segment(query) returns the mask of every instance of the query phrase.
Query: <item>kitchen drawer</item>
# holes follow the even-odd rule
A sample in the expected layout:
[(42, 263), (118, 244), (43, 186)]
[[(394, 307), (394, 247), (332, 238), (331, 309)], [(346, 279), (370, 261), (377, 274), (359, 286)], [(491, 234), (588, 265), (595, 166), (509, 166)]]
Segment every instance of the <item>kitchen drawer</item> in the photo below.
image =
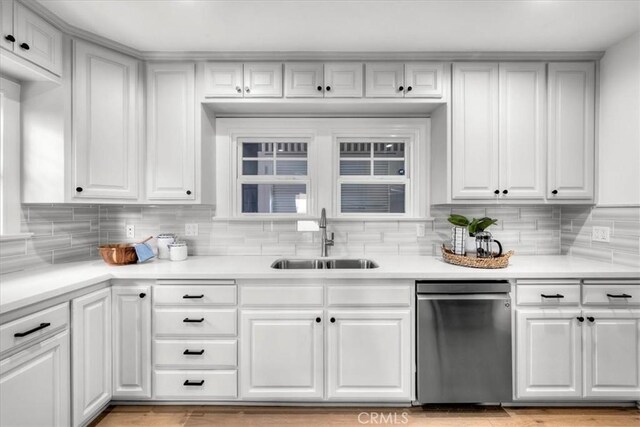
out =
[[(188, 370), (172, 370), (162, 371), (158, 370), (154, 372), (155, 395), (157, 399), (175, 399), (194, 400), (217, 399), (237, 399), (237, 374), (236, 370), (218, 371)], [(203, 384), (201, 385), (184, 385), (187, 381), (193, 384)]]
[(582, 299), (583, 305), (599, 305), (622, 306), (636, 306), (640, 305), (640, 281), (633, 281), (614, 280), (610, 281), (584, 281)]
[(314, 285), (304, 286), (259, 286), (243, 285), (240, 288), (242, 306), (285, 306), (298, 307), (321, 306), (323, 303), (323, 287)]
[(237, 329), (237, 310), (233, 309), (191, 308), (187, 309), (183, 308), (154, 308), (154, 318), (155, 332), (156, 336), (198, 337), (215, 336), (235, 336)]
[(409, 285), (367, 286), (330, 285), (328, 288), (328, 306), (409, 306), (411, 302), (411, 289)]
[[(64, 303), (26, 316), (0, 326), (0, 352), (3, 353), (21, 345), (34, 342), (40, 338), (65, 327), (69, 324), (69, 303)], [(23, 334), (23, 336), (16, 336), (16, 334)]]
[[(154, 344), (155, 363), (156, 367), (189, 368), (193, 369), (234, 368), (237, 366), (237, 342), (233, 340), (205, 341), (206, 340), (156, 340)], [(191, 354), (184, 354), (188, 352)]]
[(540, 282), (517, 281), (516, 290), (516, 304), (521, 305), (554, 306), (572, 306), (579, 305), (580, 301), (580, 281), (568, 280), (566, 281)]
[(236, 305), (236, 285), (218, 285), (214, 284), (202, 285), (167, 285), (161, 284), (154, 287), (154, 303), (157, 305)]

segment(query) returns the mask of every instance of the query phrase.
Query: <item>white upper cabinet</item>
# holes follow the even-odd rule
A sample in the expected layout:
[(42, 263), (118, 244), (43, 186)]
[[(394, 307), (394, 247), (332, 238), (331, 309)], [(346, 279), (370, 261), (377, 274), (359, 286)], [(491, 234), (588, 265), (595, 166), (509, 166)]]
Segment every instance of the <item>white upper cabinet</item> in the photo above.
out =
[(499, 162), (498, 91), (498, 63), (460, 63), (453, 65), (453, 87), (452, 173), (452, 199), (482, 199), (495, 197), (494, 192), (498, 190)]
[(366, 64), (366, 97), (372, 97), (399, 98), (403, 97), (412, 98), (440, 98), (443, 94), (443, 86), (444, 64), (427, 62), (397, 63), (378, 62)]
[(285, 88), (284, 86), (285, 97), (323, 98), (324, 94), (324, 67), (322, 63), (310, 62), (312, 63), (285, 63)]
[(579, 199), (592, 200), (594, 195), (594, 129), (595, 63), (549, 63), (548, 96), (548, 171), (547, 195), (548, 199)]
[(0, 18), (2, 42), (0, 44), (4, 48), (13, 52), (17, 55), (59, 76), (61, 75), (63, 55), (62, 50), (62, 33), (53, 26), (19, 2), (15, 2), (11, 0), (3, 0), (1, 6), (2, 17)]
[(324, 63), (324, 89), (326, 98), (358, 98), (363, 96), (363, 63), (338, 62)]
[(367, 97), (394, 97), (399, 98), (403, 97), (405, 92), (404, 79), (404, 64), (400, 63), (365, 63), (366, 74), (365, 78), (366, 84), (366, 90), (365, 92)]
[(139, 152), (138, 105), (138, 61), (132, 58), (98, 46), (75, 40), (73, 56), (73, 75), (72, 166), (73, 198), (80, 199), (138, 199)]
[(196, 196), (196, 152), (195, 129), (195, 65), (191, 63), (149, 63), (147, 67), (147, 196), (148, 200), (194, 200)]
[(502, 199), (544, 199), (545, 191), (544, 187), (546, 166), (545, 155), (545, 140), (546, 136), (544, 115), (545, 107), (545, 63), (500, 63), (499, 68), (499, 91), (500, 95), (499, 108), (499, 134), (500, 158), (499, 187)]
[(226, 97), (265, 98), (282, 97), (283, 91), (283, 82), (282, 63), (278, 62), (227, 63), (223, 62), (207, 62), (204, 66), (204, 98)]
[(244, 97), (282, 97), (282, 63), (262, 62), (257, 62), (253, 63), (244, 63)]

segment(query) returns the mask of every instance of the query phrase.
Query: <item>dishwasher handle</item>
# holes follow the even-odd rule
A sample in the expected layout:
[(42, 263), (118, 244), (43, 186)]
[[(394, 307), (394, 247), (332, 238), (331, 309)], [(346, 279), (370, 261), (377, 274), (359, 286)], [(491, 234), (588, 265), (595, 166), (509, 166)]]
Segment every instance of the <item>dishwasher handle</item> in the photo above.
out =
[(482, 293), (478, 294), (418, 294), (417, 297), (418, 301), (429, 300), (510, 300), (511, 298), (508, 293)]

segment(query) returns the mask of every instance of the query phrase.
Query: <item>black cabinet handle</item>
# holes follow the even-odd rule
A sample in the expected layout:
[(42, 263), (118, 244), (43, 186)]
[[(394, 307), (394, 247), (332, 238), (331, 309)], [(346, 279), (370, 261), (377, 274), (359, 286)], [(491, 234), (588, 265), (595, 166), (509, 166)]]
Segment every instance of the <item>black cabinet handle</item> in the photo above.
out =
[(621, 294), (607, 294), (607, 297), (614, 298), (632, 298), (632, 296), (625, 293)]
[(191, 190), (187, 190), (186, 193), (187, 195), (191, 195), (192, 194)]
[(495, 191), (494, 189), (494, 194), (498, 195), (500, 192), (497, 188)]
[(9, 34), (5, 36), (5, 39), (12, 43), (16, 41), (15, 37), (11, 34)]
[(336, 319), (333, 317), (331, 317), (330, 320), (331, 323), (335, 323)]
[(19, 338), (24, 337), (31, 334), (50, 326), (52, 324), (48, 323), (41, 323), (40, 325), (30, 330), (24, 332), (16, 333), (15, 332), (14, 337), (18, 337)]
[(76, 192), (82, 192), (83, 190), (83, 188), (81, 187), (76, 187)]
[(202, 323), (204, 320), (204, 318), (196, 319), (185, 318), (183, 321), (183, 322), (188, 323)]
[(550, 192), (554, 195), (557, 195), (558, 194), (558, 190), (554, 190), (556, 189), (552, 190), (552, 192)]
[(198, 295), (193, 295), (185, 294), (183, 297), (183, 299), (202, 299), (204, 296), (204, 294)]
[(186, 349), (185, 351), (184, 349), (183, 355), (200, 355), (204, 354), (205, 350), (203, 349), (202, 349), (198, 351), (193, 351)]
[(402, 92), (404, 90), (404, 86), (400, 85), (398, 89), (398, 91)]
[(204, 384), (204, 380), (196, 381), (192, 381), (186, 380), (183, 385), (186, 386), (203, 386)]
[(145, 298), (146, 294), (147, 293), (140, 293), (139, 296), (141, 299), (144, 298)]
[(587, 317), (588, 320), (593, 323), (595, 320), (595, 318), (593, 317), (589, 317), (591, 316)]
[(412, 86), (408, 86), (407, 88), (407, 92), (413, 91), (412, 90)]
[(579, 322), (584, 322), (584, 317), (580, 316), (578, 316), (577, 319)]
[(322, 318), (318, 317), (315, 319), (316, 323), (320, 323), (321, 321), (321, 319)]
[(508, 190), (504, 189), (506, 190), (503, 190), (502, 193), (506, 195), (507, 193), (508, 195)]
[(326, 91), (330, 91), (331, 90), (331, 86), (326, 86)]
[(564, 298), (564, 295), (560, 294), (551, 295), (541, 294), (541, 297), (546, 298), (558, 298), (556, 299)]
[(29, 50), (30, 48), (30, 46), (26, 43), (22, 43), (21, 42), (20, 47), (25, 50)]
[(320, 92), (322, 91), (322, 86), (317, 86), (317, 91), (321, 91)]

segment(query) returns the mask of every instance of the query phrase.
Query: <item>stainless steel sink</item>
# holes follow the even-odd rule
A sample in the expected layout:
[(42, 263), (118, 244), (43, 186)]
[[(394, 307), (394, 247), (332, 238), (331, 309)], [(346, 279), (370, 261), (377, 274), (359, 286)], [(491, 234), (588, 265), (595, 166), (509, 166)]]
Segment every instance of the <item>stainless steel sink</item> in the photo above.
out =
[(286, 259), (278, 259), (271, 266), (271, 268), (278, 269), (368, 269), (377, 268), (378, 264), (371, 260), (367, 259)]

